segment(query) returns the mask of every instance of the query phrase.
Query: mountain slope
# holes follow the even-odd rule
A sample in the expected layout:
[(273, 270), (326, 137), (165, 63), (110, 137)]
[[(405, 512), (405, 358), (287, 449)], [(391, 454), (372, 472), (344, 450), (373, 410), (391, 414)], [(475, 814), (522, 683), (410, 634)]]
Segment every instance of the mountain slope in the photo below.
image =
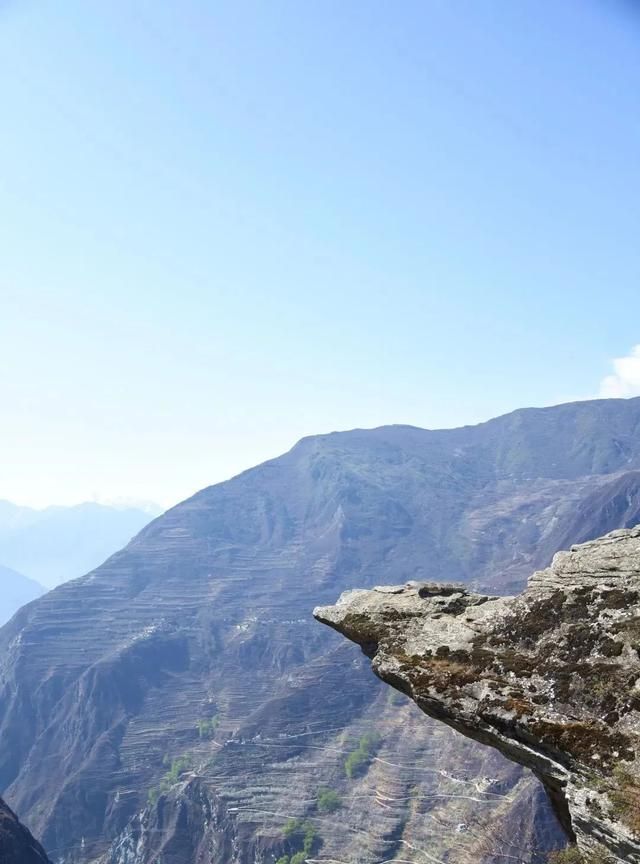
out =
[(6, 501), (0, 501), (0, 562), (49, 587), (82, 575), (102, 563), (108, 556), (128, 542), (152, 518), (150, 514), (137, 508), (117, 508), (90, 502), (70, 507), (53, 506), (40, 510), (18, 506)]
[[(402, 722), (354, 649), (310, 622), (310, 610), (348, 587), (427, 579), (460, 580), (501, 591), (520, 588), (529, 572), (548, 564), (556, 542), (592, 530), (594, 535), (639, 517), (634, 490), (640, 466), (640, 400), (616, 400), (521, 411), (476, 427), (432, 432), (404, 426), (307, 438), (283, 456), (200, 493), (152, 522), (124, 549), (86, 577), (61, 586), (22, 611), (0, 631), (0, 786), (59, 861), (145, 864), (152, 861), (165, 834), (180, 859), (245, 864), (297, 851), (282, 829), (289, 817), (307, 817), (317, 828), (313, 846), (326, 857), (372, 864), (380, 860), (424, 860), (423, 851), (442, 860), (455, 848), (457, 861), (479, 861), (475, 850), (487, 823), (513, 829), (518, 803), (538, 795), (517, 767), (425, 721), (409, 703), (402, 708)], [(543, 805), (521, 836), (553, 838), (553, 822)], [(338, 817), (320, 811), (319, 787), (335, 789), (344, 805)], [(376, 741), (354, 775), (346, 776), (345, 763), (362, 741)], [(589, 518), (575, 523), (580, 507)]]
[(45, 589), (36, 582), (11, 569), (0, 565), (0, 625), (4, 624), (20, 607), (42, 595)]
[(40, 845), (31, 835), (29, 831), (20, 823), (15, 815), (0, 798), (0, 863), (5, 864), (49, 864), (49, 860)]

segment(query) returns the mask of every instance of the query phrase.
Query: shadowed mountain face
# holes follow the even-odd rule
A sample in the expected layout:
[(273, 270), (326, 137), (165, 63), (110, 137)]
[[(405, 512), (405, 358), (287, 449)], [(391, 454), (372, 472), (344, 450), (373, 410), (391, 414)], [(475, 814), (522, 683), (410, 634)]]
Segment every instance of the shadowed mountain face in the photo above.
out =
[(20, 607), (42, 595), (45, 589), (36, 582), (9, 568), (0, 565), (0, 625), (4, 624)]
[(43, 585), (51, 587), (70, 579), (83, 575), (103, 562), (108, 556), (128, 542), (152, 518), (150, 514), (137, 508), (121, 509), (90, 502), (70, 507), (55, 506), (40, 510), (18, 506), (6, 501), (0, 501), (0, 562)]
[(50, 864), (49, 860), (41, 847), (26, 828), (20, 824), (15, 815), (0, 798), (0, 863), (5, 864)]
[[(246, 864), (300, 851), (303, 841), (282, 831), (289, 817), (308, 818), (315, 827), (311, 846), (325, 857), (371, 864), (383, 860), (424, 861), (424, 852), (441, 859), (455, 849), (457, 863), (483, 861), (491, 839), (514, 851), (515, 824), (524, 848), (550, 846), (556, 833), (543, 802), (523, 825), (523, 803), (538, 800), (539, 790), (516, 767), (450, 731), (427, 723), (413, 705), (389, 706), (386, 690), (374, 685), (359, 652), (310, 620), (311, 608), (331, 602), (342, 589), (415, 579), (460, 581), (502, 592), (519, 590), (531, 571), (547, 565), (558, 547), (640, 521), (640, 400), (616, 400), (521, 411), (476, 427), (432, 432), (404, 426), (305, 438), (286, 455), (200, 493), (152, 522), (122, 551), (82, 579), (61, 586), (22, 611), (0, 631), (0, 789), (41, 838), (54, 861), (147, 864), (155, 860)], [(318, 798), (321, 786), (335, 789), (344, 808), (338, 815), (326, 812)]]

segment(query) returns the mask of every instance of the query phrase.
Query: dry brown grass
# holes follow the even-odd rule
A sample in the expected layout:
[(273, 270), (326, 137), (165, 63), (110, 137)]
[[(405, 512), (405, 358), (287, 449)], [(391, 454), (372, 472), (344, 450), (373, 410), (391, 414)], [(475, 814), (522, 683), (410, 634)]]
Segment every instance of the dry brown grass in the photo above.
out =
[(615, 774), (617, 786), (609, 795), (614, 806), (615, 815), (635, 834), (640, 836), (640, 781), (625, 770), (619, 769)]

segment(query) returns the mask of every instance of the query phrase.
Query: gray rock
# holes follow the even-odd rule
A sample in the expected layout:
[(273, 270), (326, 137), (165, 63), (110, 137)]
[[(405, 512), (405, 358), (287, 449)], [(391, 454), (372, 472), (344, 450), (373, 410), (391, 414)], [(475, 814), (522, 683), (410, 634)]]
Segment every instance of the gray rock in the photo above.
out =
[(586, 853), (603, 846), (616, 863), (640, 864), (640, 527), (620, 531), (556, 554), (550, 567), (531, 576), (527, 590), (518, 597), (488, 597), (446, 584), (439, 592), (433, 584), (411, 583), (395, 590), (346, 592), (334, 606), (316, 608), (314, 616), (360, 645), (371, 660), (376, 675), (411, 697), (423, 711), (473, 739), (495, 747), (512, 760), (530, 768), (544, 784), (567, 835)]

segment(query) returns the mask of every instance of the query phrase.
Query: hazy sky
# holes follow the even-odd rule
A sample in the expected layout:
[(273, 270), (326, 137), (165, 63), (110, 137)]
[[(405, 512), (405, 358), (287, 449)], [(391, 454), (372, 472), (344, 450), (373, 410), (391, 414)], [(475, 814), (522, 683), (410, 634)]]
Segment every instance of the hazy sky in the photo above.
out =
[(168, 503), (282, 451), (304, 434), (396, 422), (434, 427), (474, 422), (521, 406), (640, 392), (640, 185), (640, 15), (632, 2), (508, 0), (306, 0), (243, 2), (122, 0), (0, 1), (0, 236), (1, 456), (0, 497), (37, 505), (128, 496)]

